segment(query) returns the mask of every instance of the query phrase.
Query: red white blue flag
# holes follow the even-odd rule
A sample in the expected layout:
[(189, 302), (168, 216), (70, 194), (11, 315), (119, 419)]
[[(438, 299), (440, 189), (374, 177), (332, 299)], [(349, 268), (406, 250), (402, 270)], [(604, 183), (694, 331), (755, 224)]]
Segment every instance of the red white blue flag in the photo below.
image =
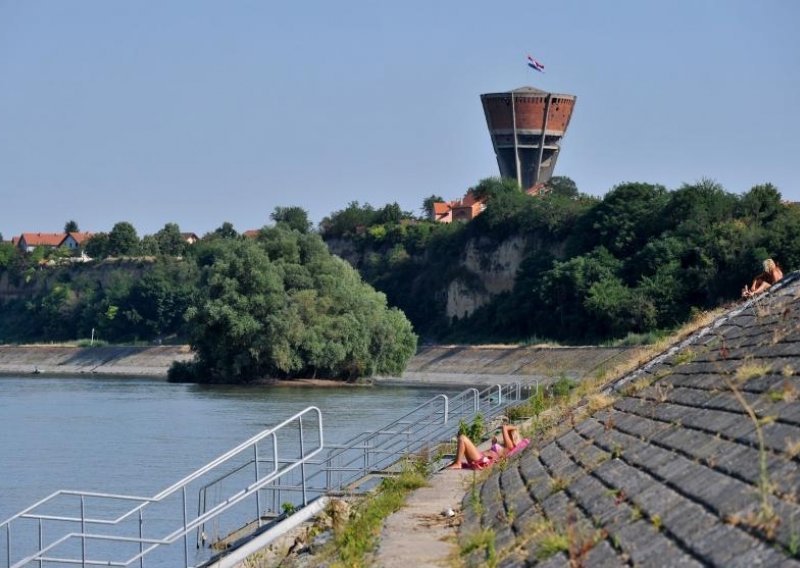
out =
[(527, 60), (528, 60), (527, 64), (530, 68), (543, 73), (544, 71), (544, 65), (535, 59), (531, 55), (527, 55)]

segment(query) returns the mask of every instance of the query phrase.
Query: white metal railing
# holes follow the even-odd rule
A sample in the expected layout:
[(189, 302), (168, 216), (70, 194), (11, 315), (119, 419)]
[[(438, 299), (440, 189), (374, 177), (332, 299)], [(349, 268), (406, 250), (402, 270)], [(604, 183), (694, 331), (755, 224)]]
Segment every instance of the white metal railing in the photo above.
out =
[[(219, 523), (222, 514), (247, 499), (254, 500), (254, 508), (238, 514), (238, 528), (254, 532), (263, 526), (266, 511), (272, 511), (271, 523), (282, 521), (278, 512), (282, 504), (307, 504), (318, 496), (347, 490), (375, 474), (385, 473), (405, 456), (453, 439), (461, 421), (471, 421), (479, 414), (487, 421), (493, 420), (509, 407), (522, 402), (540, 388), (537, 380), (529, 383), (515, 383), (467, 389), (451, 397), (440, 393), (399, 418), (375, 430), (364, 431), (344, 443), (326, 447), (327, 454), (323, 453), (322, 415), (317, 407), (309, 407), (274, 427), (251, 438), (153, 497), (69, 491), (58, 491), (0, 524), (6, 535), (6, 567), (17, 568), (35, 563), (41, 567), (51, 563), (114, 566), (144, 565), (144, 559), (150, 552), (183, 539), (183, 566), (190, 567), (189, 534), (194, 531), (198, 550), (204, 546), (214, 523)], [(146, 530), (148, 510), (159, 506), (171, 497), (177, 497), (178, 522), (155, 538)], [(26, 521), (35, 522), (37, 536), (32, 553), (23, 553), (12, 562), (16, 534), (11, 527)], [(87, 545), (91, 541), (133, 546), (135, 550), (120, 559), (90, 556)], [(70, 514), (45, 514), (39, 509), (64, 496), (79, 499), (77, 511)], [(93, 500), (99, 500), (108, 508), (108, 502), (135, 503), (115, 516), (106, 517), (90, 516), (87, 509), (104, 509)], [(112, 534), (99, 531), (99, 527), (119, 527), (128, 520), (134, 534)], [(189, 491), (197, 491), (197, 509), (194, 515), (189, 514), (187, 495)], [(56, 556), (56, 551), (66, 543), (77, 543), (70, 556)], [(77, 530), (53, 534), (50, 524), (78, 526)], [(308, 413), (316, 416), (315, 428), (305, 432), (303, 419)], [(220, 540), (235, 532), (228, 527), (214, 527)], [(264, 441), (268, 442), (269, 452), (258, 448)], [(278, 451), (288, 446), (295, 451)], [(297, 432), (298, 438), (289, 437), (292, 432)]]
[[(9, 568), (58, 564), (89, 566), (129, 566), (136, 563), (143, 568), (146, 555), (156, 550), (183, 540), (182, 566), (191, 567), (188, 535), (199, 527), (213, 520), (251, 498), (255, 501), (256, 520), (261, 521), (260, 490), (296, 470), (303, 472), (308, 463), (323, 450), (322, 414), (318, 408), (312, 406), (249, 439), (152, 497), (105, 493), (60, 490), (0, 523), (0, 533), (5, 532), (5, 565)], [(234, 467), (246, 476), (248, 480), (237, 479), (228, 492), (213, 506), (190, 518), (186, 493), (197, 483), (220, 468), (235, 465), (238, 460), (244, 460), (254, 469)], [(308, 504), (308, 493), (301, 487), (304, 504)], [(230, 520), (235, 523), (244, 515), (240, 513)], [(180, 565), (178, 559), (171, 559), (170, 566)], [(31, 538), (31, 523), (36, 537)]]

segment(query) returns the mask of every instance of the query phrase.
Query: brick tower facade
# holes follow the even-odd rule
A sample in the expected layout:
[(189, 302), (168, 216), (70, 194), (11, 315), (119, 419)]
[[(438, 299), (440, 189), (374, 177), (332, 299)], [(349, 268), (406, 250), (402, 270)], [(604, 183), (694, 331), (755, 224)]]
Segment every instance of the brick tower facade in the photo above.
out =
[(517, 179), (522, 189), (526, 190), (549, 180), (552, 175), (560, 149), (561, 141), (567, 130), (576, 99), (575, 95), (549, 93), (532, 87), (522, 87), (509, 92), (482, 94), (481, 99), (501, 176)]

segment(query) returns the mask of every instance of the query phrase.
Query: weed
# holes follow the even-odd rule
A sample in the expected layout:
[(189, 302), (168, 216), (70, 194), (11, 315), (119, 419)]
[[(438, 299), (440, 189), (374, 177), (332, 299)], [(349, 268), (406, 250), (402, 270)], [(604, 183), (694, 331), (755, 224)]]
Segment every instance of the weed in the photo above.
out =
[(537, 543), (538, 544), (537, 557), (540, 561), (546, 559), (560, 552), (568, 552), (570, 544), (567, 535), (555, 531), (551, 530), (541, 536)]
[(610, 406), (616, 401), (614, 396), (600, 392), (598, 393), (590, 394), (588, 398), (588, 407), (590, 412), (594, 412)]
[(673, 364), (677, 366), (690, 363), (696, 358), (696, 354), (690, 349), (685, 349), (674, 356), (673, 360)]
[(556, 476), (552, 479), (550, 486), (551, 494), (557, 493), (566, 489), (570, 482), (565, 478)]
[(795, 525), (794, 515), (790, 521), (790, 533), (788, 545), (788, 550), (792, 557), (796, 557), (800, 556), (800, 533), (797, 529)]
[(800, 455), (800, 439), (793, 440), (786, 438), (786, 452), (789, 458), (793, 459), (799, 455)]
[(286, 502), (282, 503), (281, 508), (283, 513), (288, 516), (294, 514), (297, 510), (295, 505), (293, 503), (289, 502)]
[(747, 382), (749, 380), (761, 377), (767, 374), (771, 367), (765, 364), (760, 364), (753, 362), (747, 362), (740, 366), (736, 371), (734, 378), (741, 383)]
[(484, 529), (473, 534), (467, 537), (461, 547), (462, 557), (476, 551), (480, 550), (484, 551), (484, 559), (487, 567), (494, 567), (497, 563), (497, 558), (495, 540), (495, 532), (491, 529)]
[(611, 455), (613, 459), (617, 459), (621, 457), (623, 453), (623, 446), (618, 443), (613, 443), (612, 448)]
[(483, 439), (485, 432), (485, 422), (482, 414), (478, 412), (473, 419), (472, 423), (468, 424), (463, 419), (459, 422), (458, 433), (460, 435), (465, 435), (469, 438), (477, 443), (479, 441)]
[(665, 402), (669, 398), (669, 394), (674, 387), (670, 384), (665, 384), (661, 383), (656, 386), (656, 395), (659, 402)]
[(787, 377), (791, 376), (795, 374), (795, 371), (792, 366), (791, 366), (787, 364), (782, 368), (781, 372), (783, 376)]
[(570, 392), (577, 386), (576, 382), (563, 375), (549, 387), (555, 398), (564, 398), (568, 396)]
[(336, 532), (329, 546), (335, 549), (335, 553), (341, 566), (362, 566), (367, 554), (374, 550), (383, 520), (402, 506), (408, 493), (427, 484), (426, 478), (408, 461), (398, 476), (384, 479), (374, 494), (360, 502), (352, 513), (350, 521)]
[(641, 519), (642, 515), (642, 513), (638, 506), (632, 504), (631, 508), (630, 519), (631, 521), (635, 521)]
[(662, 520), (660, 516), (661, 515), (655, 514), (651, 517), (651, 520), (652, 524), (657, 531), (660, 531), (662, 527)]
[(768, 456), (762, 427), (764, 422), (758, 418), (753, 408), (746, 400), (734, 382), (729, 377), (724, 377), (725, 382), (754, 425), (758, 441), (759, 461), (759, 477), (758, 486), (761, 503), (759, 512), (747, 519), (749, 525), (762, 529), (768, 538), (772, 538), (780, 520), (774, 510), (770, 501), (773, 485), (770, 479), (767, 460)]

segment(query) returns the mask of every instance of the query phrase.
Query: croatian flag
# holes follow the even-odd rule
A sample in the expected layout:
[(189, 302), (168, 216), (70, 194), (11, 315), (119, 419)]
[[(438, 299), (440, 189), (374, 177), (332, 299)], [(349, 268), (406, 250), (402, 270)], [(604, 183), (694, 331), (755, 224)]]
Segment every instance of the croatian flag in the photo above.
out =
[(527, 57), (528, 62), (527, 65), (531, 68), (535, 70), (544, 73), (544, 65), (535, 59), (529, 54)]

